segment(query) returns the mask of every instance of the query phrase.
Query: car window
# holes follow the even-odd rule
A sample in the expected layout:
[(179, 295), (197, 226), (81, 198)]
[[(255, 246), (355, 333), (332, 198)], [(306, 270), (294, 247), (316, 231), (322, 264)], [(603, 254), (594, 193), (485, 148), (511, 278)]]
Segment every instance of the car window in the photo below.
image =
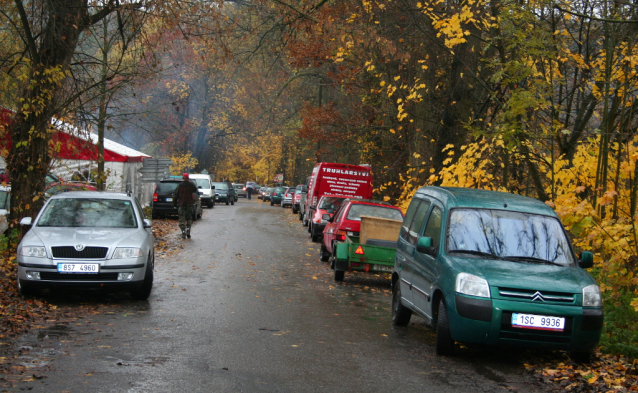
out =
[(195, 183), (198, 188), (206, 189), (210, 189), (211, 188), (210, 183), (211, 182), (207, 179), (192, 179)]
[(141, 206), (136, 196), (134, 199), (136, 207), (139, 212), (142, 219), (145, 219), (146, 217), (144, 211), (144, 210)]
[(441, 236), (442, 216), (442, 211), (438, 206), (434, 206), (431, 212), (426, 225), (423, 236), (426, 236), (432, 238), (432, 243), (433, 247), (439, 247), (440, 243)]
[(56, 186), (51, 186), (45, 193), (50, 196), (55, 195), (59, 193), (67, 191), (66, 186), (60, 185), (54, 185)]
[(517, 212), (499, 210), (479, 209), (453, 209), (450, 215), (450, 225), (447, 236), (447, 248), (449, 252), (460, 251), (473, 251), (492, 254), (504, 258), (536, 258), (571, 267), (574, 263), (571, 248), (560, 221), (554, 217)]
[(10, 192), (5, 190), (1, 190), (0, 193), (0, 209), (4, 209), (9, 210), (10, 206)]
[(137, 226), (137, 222), (133, 210), (131, 202), (127, 200), (75, 198), (67, 198), (54, 200), (45, 206), (43, 213), (36, 226), (75, 227), (100, 227), (123, 228), (133, 228)]
[(415, 245), (427, 213), (431, 204), (430, 201), (422, 200), (417, 206), (415, 211), (413, 215), (413, 218), (407, 230), (406, 236), (406, 240), (411, 244)]
[(229, 188), (227, 183), (223, 182), (214, 182), (213, 185), (214, 185), (216, 190), (228, 190)]
[[(405, 216), (403, 222), (400, 232), (400, 237), (409, 242), (410, 236), (410, 228), (415, 217), (416, 213), (422, 209), (425, 209), (424, 215), (429, 208), (431, 202), (420, 199), (413, 198), (409, 206)], [(421, 206), (425, 203), (425, 207)]]
[(320, 202), (320, 204), (319, 209), (330, 210), (334, 211), (335, 210), (340, 206), (341, 206), (341, 202), (347, 198), (333, 197), (323, 197)]
[(348, 220), (359, 221), (361, 220), (361, 216), (370, 216), (374, 217), (400, 220), (404, 219), (400, 211), (394, 208), (377, 206), (372, 205), (358, 204), (353, 204), (349, 210), (347, 217)]
[(179, 183), (180, 182), (161, 182), (157, 183), (157, 191), (162, 193), (173, 192), (177, 187)]

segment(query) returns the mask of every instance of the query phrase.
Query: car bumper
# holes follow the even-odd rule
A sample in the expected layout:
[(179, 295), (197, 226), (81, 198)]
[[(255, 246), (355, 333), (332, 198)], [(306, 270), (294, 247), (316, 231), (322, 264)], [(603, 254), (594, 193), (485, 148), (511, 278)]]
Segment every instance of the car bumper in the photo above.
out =
[(216, 195), (215, 197), (215, 201), (222, 202), (224, 202), (228, 200), (228, 195)]
[[(454, 304), (448, 304), (450, 326), (452, 338), (458, 341), (494, 345), (502, 344), (529, 347), (581, 351), (592, 351), (597, 345), (600, 338), (603, 322), (603, 309), (590, 309), (577, 306), (555, 305), (509, 301), (498, 299), (485, 300), (473, 298), (457, 294), (454, 298)], [(538, 330), (513, 327), (511, 323), (513, 313), (524, 313), (538, 315), (565, 317), (565, 327), (563, 331)]]
[[(112, 260), (82, 260), (35, 258), (21, 258), (18, 262), (18, 278), (26, 285), (33, 288), (41, 288), (63, 286), (77, 286), (103, 288), (108, 286), (134, 288), (142, 284), (145, 276), (147, 259), (146, 257)], [(57, 268), (58, 263), (100, 263), (99, 273), (58, 273)], [(119, 279), (120, 273), (133, 273), (132, 277), (128, 280)], [(33, 272), (39, 273), (39, 279), (33, 279)]]
[(177, 215), (178, 213), (178, 208), (174, 206), (173, 206), (172, 202), (168, 203), (164, 202), (153, 202), (151, 206), (153, 211), (153, 213), (160, 214)]

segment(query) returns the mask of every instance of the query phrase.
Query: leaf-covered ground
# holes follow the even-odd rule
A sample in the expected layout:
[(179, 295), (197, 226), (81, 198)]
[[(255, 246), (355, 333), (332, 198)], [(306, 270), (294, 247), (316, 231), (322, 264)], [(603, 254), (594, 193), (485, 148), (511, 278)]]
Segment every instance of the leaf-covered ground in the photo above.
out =
[[(89, 305), (67, 309), (54, 306), (41, 299), (25, 299), (17, 295), (15, 255), (0, 257), (0, 382), (5, 379), (1, 376), (14, 371), (9, 351), (15, 338), (31, 329), (41, 327), (62, 321), (77, 318), (81, 315), (89, 315), (101, 312), (98, 307)], [(526, 366), (529, 372), (536, 374), (542, 380), (552, 382), (557, 392), (638, 392), (638, 359), (630, 359), (617, 355), (602, 354), (598, 352), (590, 365), (577, 364), (571, 361), (566, 353), (562, 356), (549, 356), (545, 359), (536, 359)], [(179, 251), (184, 247), (178, 236), (172, 236), (178, 229), (176, 220), (153, 220), (153, 230), (156, 240), (156, 256), (163, 257)]]

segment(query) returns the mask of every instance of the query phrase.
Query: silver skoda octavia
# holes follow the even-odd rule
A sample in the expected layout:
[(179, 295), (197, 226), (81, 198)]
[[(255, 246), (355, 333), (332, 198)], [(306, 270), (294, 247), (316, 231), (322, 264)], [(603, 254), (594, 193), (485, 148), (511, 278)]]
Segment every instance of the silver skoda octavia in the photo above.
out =
[(18, 290), (23, 295), (29, 295), (39, 288), (54, 288), (58, 286), (77, 286), (89, 288), (119, 289), (129, 291), (134, 299), (143, 300), (148, 298), (152, 290), (154, 261), (154, 239), (151, 228), (151, 221), (145, 218), (140, 204), (135, 197), (117, 193), (88, 191), (84, 192), (67, 192), (50, 197), (33, 222), (31, 217), (22, 218), (21, 225), (31, 227), (17, 247), (18, 279)]

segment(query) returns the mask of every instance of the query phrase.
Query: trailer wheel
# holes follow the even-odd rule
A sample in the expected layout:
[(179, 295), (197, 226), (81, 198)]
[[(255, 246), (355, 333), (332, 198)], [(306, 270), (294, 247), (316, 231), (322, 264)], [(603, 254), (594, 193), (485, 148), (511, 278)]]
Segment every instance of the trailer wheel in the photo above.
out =
[(334, 279), (336, 282), (340, 282), (344, 280), (345, 271), (336, 270), (335, 268), (334, 273)]

